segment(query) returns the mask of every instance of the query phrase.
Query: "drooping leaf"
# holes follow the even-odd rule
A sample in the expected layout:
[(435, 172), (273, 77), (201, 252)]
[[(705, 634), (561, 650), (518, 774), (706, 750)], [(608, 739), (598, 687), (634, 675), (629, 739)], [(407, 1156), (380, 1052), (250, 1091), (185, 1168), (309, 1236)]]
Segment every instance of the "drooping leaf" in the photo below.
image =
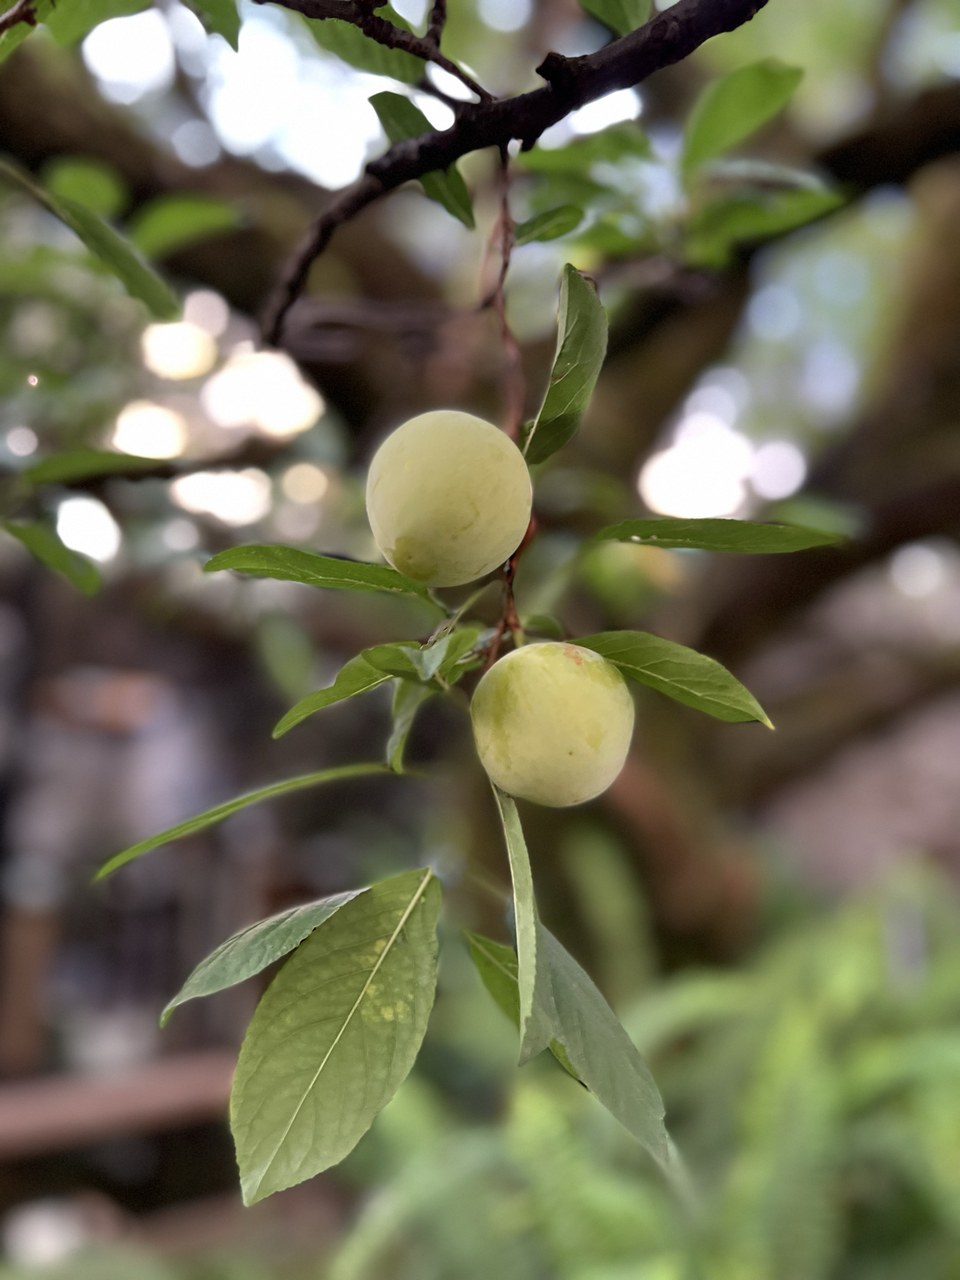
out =
[(803, 71), (771, 58), (744, 66), (712, 82), (697, 99), (686, 126), (681, 166), (684, 177), (688, 179), (707, 162), (731, 149), (769, 121), (786, 106), (802, 79)]
[(234, 50), (238, 50), (238, 45), (241, 22), (237, 7), (236, 0), (184, 0), (187, 5), (197, 16), (208, 33), (221, 35)]
[(95, 564), (86, 557), (70, 549), (63, 543), (52, 525), (41, 521), (0, 521), (0, 528), (20, 542), (35, 559), (65, 578), (86, 595), (94, 595), (100, 584), (100, 574)]
[[(520, 1016), (517, 957), (513, 948), (476, 933), (465, 931), (471, 957), (484, 985), (496, 1004), (519, 1031)], [(568, 1074), (581, 1083), (560, 1041), (552, 1040), (548, 1046), (549, 1050)]]
[(404, 679), (413, 679), (427, 683), (448, 673), (475, 644), (479, 631), (478, 627), (468, 627), (449, 632), (431, 644), (389, 643), (371, 647), (362, 652), (368, 663), (379, 670)]
[(192, 834), (222, 821), (248, 806), (294, 791), (326, 783), (391, 772), (384, 765), (378, 762), (336, 767), (284, 780), (234, 798), (205, 811), (156, 835), (144, 839), (113, 856), (98, 871), (95, 880), (104, 878), (134, 859), (162, 845)]
[(607, 319), (594, 285), (567, 263), (563, 271), (558, 322), (558, 344), (547, 390), (538, 415), (524, 443), (524, 452), (530, 464), (542, 462), (568, 441), (577, 431), (581, 417), (590, 399), (605, 356), (607, 343)]
[(536, 241), (550, 241), (568, 234), (579, 226), (584, 216), (583, 210), (572, 204), (565, 204), (538, 214), (523, 222), (517, 224), (514, 230), (514, 242), (517, 246)]
[(300, 700), (282, 717), (273, 730), (273, 738), (279, 738), (305, 719), (325, 708), (368, 691), (384, 683), (390, 678), (388, 674), (372, 666), (362, 654), (348, 661), (341, 669), (330, 686), (313, 692)]
[(711, 201), (695, 213), (687, 225), (684, 241), (684, 256), (692, 265), (721, 268), (728, 263), (734, 251), (801, 227), (837, 209), (845, 199), (838, 191), (821, 186), (817, 188), (796, 188), (777, 191), (741, 193)]
[[(0, 160), (0, 178), (23, 189), (75, 233), (87, 248), (125, 287), (130, 294), (144, 302), (153, 315), (160, 319), (171, 319), (179, 313), (179, 304), (171, 289), (141, 257), (135, 248), (118, 231), (96, 214), (73, 199), (55, 196), (37, 183), (25, 172), (7, 160)], [(60, 5), (64, 9), (70, 9), (70, 5)]]
[[(353, 23), (336, 19), (313, 20), (303, 19), (318, 45), (356, 69), (386, 76), (410, 84), (416, 84), (424, 73), (424, 65), (422, 60), (402, 50), (390, 48), (367, 36)], [(384, 19), (400, 30), (411, 31), (410, 25), (388, 4), (377, 7), (377, 17)]]
[(511, 872), (518, 965), (520, 1047), (519, 1060), (522, 1064), (546, 1048), (552, 1039), (556, 1013), (547, 975), (539, 962), (540, 926), (528, 853), (515, 801), (495, 787), (494, 792), (503, 827)]
[(598, 541), (616, 541), (670, 548), (692, 548), (723, 552), (762, 554), (786, 553), (835, 544), (843, 540), (838, 533), (797, 526), (719, 518), (683, 519), (654, 518), (624, 521), (600, 530), (593, 538)]
[(203, 567), (208, 573), (227, 569), (251, 575), (301, 583), (312, 587), (407, 594), (430, 601), (428, 589), (387, 566), (320, 555), (280, 545), (248, 545), (227, 550), (212, 557)]
[(140, 471), (156, 469), (159, 464), (157, 459), (106, 450), (82, 448), (51, 455), (29, 466), (20, 474), (33, 485), (52, 484), (70, 484), (80, 481), (113, 474), (134, 474)]
[(627, 676), (653, 688), (684, 704), (730, 723), (757, 721), (772, 729), (772, 722), (752, 694), (720, 663), (692, 649), (649, 633), (636, 631), (610, 631), (576, 639), (575, 643), (599, 653), (615, 665)]
[(295, 949), (309, 934), (344, 905), (367, 889), (349, 891), (288, 909), (248, 926), (229, 937), (197, 965), (180, 990), (166, 1006), (160, 1018), (161, 1025), (165, 1025), (175, 1008), (189, 1000), (216, 993), (254, 976)]
[(653, 0), (580, 0), (583, 9), (602, 23), (618, 36), (623, 36), (641, 26), (649, 19)]
[[(424, 113), (408, 98), (400, 94), (386, 91), (373, 95), (369, 100), (390, 143), (393, 144), (431, 132), (433, 128)], [(474, 228), (475, 222), (471, 199), (465, 183), (457, 167), (453, 165), (445, 170), (437, 170), (426, 174), (419, 180), (427, 197), (438, 203), (468, 228)]]
[(179, 194), (158, 197), (145, 204), (131, 221), (128, 228), (131, 241), (145, 257), (156, 260), (240, 226), (243, 220), (239, 209), (227, 201), (203, 194)]
[(439, 884), (429, 869), (405, 873), (380, 883), (343, 906), (308, 937), (285, 964), (260, 1001), (241, 1048), (232, 1091), (230, 1112), (244, 1201), (250, 1204), (311, 1177), (339, 1161), (354, 1147), (409, 1072), (421, 1044), (435, 995), (437, 951), (436, 926), (440, 905)]
[[(562, 1067), (594, 1094), (604, 1107), (661, 1163), (668, 1161), (668, 1140), (664, 1124), (664, 1106), (655, 1082), (645, 1062), (614, 1013), (588, 975), (543, 925), (538, 923), (539, 960), (553, 999), (550, 1049)], [(512, 949), (479, 935), (467, 933), (471, 954), (482, 980), (497, 1004), (515, 1025), (519, 1025), (519, 978), (517, 958)]]
[(66, 197), (82, 204), (93, 212), (105, 218), (117, 217), (127, 205), (129, 194), (127, 185), (115, 168), (97, 159), (75, 155), (57, 157), (44, 166), (41, 176), (44, 186), (57, 198)]
[(386, 747), (386, 759), (391, 770), (398, 774), (404, 771), (404, 752), (416, 715), (423, 703), (433, 696), (433, 691), (429, 686), (405, 680), (399, 678), (395, 687), (392, 708), (392, 727)]

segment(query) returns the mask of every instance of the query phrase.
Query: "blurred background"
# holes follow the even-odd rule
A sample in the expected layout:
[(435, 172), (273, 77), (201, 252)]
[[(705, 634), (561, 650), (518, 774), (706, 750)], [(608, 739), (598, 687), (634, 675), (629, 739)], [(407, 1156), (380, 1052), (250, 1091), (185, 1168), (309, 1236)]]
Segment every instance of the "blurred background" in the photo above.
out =
[[(395, 83), (339, 61), (322, 26), (272, 6), (194, 12), (176, 1), (113, 0), (94, 10), (62, 0), (46, 27), (0, 35), (0, 149), (48, 187), (115, 220), (181, 293), (183, 320), (156, 325), (40, 206), (0, 180), (0, 498), (30, 470), (39, 508), (78, 557), (66, 582), (5, 537), (0, 551), (0, 1278), (179, 1280), (541, 1280), (871, 1280), (960, 1277), (960, 240), (960, 11), (955, 0), (772, 1), (753, 22), (643, 85), (581, 108), (515, 164), (511, 199), (518, 218), (570, 201), (590, 211), (567, 239), (516, 250), (507, 295), (534, 411), (552, 358), (559, 267), (568, 260), (597, 277), (612, 322), (609, 359), (580, 437), (537, 477), (540, 536), (521, 562), (520, 612), (557, 617), (572, 634), (623, 627), (651, 629), (722, 660), (759, 697), (778, 729), (723, 725), (641, 690), (635, 748), (617, 785), (582, 810), (523, 810), (544, 919), (597, 980), (653, 1067), (692, 1185), (679, 1199), (608, 1116), (546, 1060), (515, 1071), (515, 1036), (473, 975), (458, 926), (507, 935), (501, 906), (472, 889), (465, 869), (506, 884), (501, 840), (460, 711), (428, 702), (410, 742), (425, 779), (364, 779), (257, 807), (90, 886), (93, 869), (124, 845), (258, 783), (382, 754), (390, 709), (378, 690), (270, 741), (278, 716), (366, 644), (425, 635), (432, 619), (417, 604), (202, 573), (208, 554), (238, 543), (277, 541), (367, 559), (376, 555), (363, 513), (363, 467), (380, 436), (416, 411), (448, 404), (498, 418), (505, 370), (494, 314), (477, 307), (498, 269), (485, 245), (497, 219), (497, 170), (487, 154), (463, 162), (479, 220), (473, 234), (408, 188), (339, 231), (290, 318), (283, 352), (259, 350), (255, 319), (288, 251), (327, 198), (385, 146), (369, 95)], [(184, 1007), (161, 1033), (157, 1016), (198, 960), (236, 928), (273, 910), (430, 862), (448, 882), (438, 1002), (417, 1068), (357, 1151), (332, 1173), (243, 1211), (224, 1114), (232, 1064), (259, 991), (242, 987)], [(497, 93), (527, 89), (543, 51), (589, 52), (608, 36), (569, 0), (452, 0), (444, 47)], [(683, 121), (710, 77), (770, 55), (805, 69), (790, 110), (689, 192), (676, 176)], [(792, 519), (849, 533), (844, 549), (744, 559), (609, 544), (578, 554), (581, 535), (639, 513)], [(150, 458), (134, 473), (84, 475), (56, 461), (89, 446)], [(453, 115), (435, 95), (412, 91), (437, 127)], [(424, 6), (396, 6), (416, 26)]]

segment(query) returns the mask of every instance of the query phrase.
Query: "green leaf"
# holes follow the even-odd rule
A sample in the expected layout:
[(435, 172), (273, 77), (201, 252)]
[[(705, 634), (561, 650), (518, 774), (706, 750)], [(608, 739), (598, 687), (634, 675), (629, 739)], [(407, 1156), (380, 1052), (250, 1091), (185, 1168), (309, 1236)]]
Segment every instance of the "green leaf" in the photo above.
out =
[(538, 956), (541, 929), (534, 893), (532, 876), (527, 849), (515, 801), (495, 787), (494, 792), (503, 827), (510, 866), (512, 882), (518, 965), (520, 1048), (519, 1060), (522, 1064), (546, 1048), (553, 1037), (556, 1014), (546, 972), (540, 966)]
[(100, 573), (92, 561), (68, 548), (61, 540), (52, 525), (42, 522), (22, 522), (6, 521), (0, 523), (0, 527), (22, 544), (36, 560), (63, 576), (86, 595), (94, 595), (100, 584)]
[(279, 738), (305, 719), (325, 708), (368, 691), (384, 683), (391, 677), (387, 674), (371, 665), (361, 653), (349, 661), (341, 669), (332, 684), (320, 690), (311, 693), (300, 700), (282, 717), (273, 730), (273, 738)]
[(236, 206), (219, 198), (197, 194), (182, 194), (158, 197), (145, 204), (131, 221), (127, 228), (132, 242), (145, 257), (152, 259), (162, 258), (242, 225), (243, 219)]
[(67, 484), (107, 475), (134, 473), (144, 470), (156, 469), (159, 464), (157, 459), (112, 451), (82, 448), (52, 455), (37, 462), (26, 468), (20, 475), (34, 485), (51, 484)]
[(208, 33), (221, 35), (236, 52), (238, 45), (241, 22), (237, 9), (236, 0), (185, 0), (187, 7), (192, 10), (199, 19)]
[(581, 0), (581, 5), (584, 10), (607, 27), (618, 36), (623, 36), (643, 25), (649, 19), (653, 0)]
[(536, 215), (525, 221), (516, 225), (514, 232), (514, 244), (518, 246), (535, 241), (548, 241), (559, 238), (572, 232), (582, 222), (584, 215), (583, 210), (572, 204), (565, 204)]
[(627, 159), (648, 159), (651, 154), (649, 139), (636, 122), (622, 122), (599, 132), (575, 139), (560, 148), (533, 147), (529, 152), (521, 152), (515, 162), (530, 172), (548, 175), (567, 175), (580, 176), (589, 170), (591, 166), (599, 163), (614, 164)]
[(720, 663), (690, 648), (648, 633), (635, 631), (610, 631), (576, 639), (575, 643), (599, 653), (619, 668), (625, 675), (653, 688), (682, 703), (727, 722), (757, 721), (772, 729), (772, 723), (752, 694)]
[(467, 627), (450, 632), (429, 644), (389, 643), (371, 647), (363, 651), (363, 656), (374, 667), (391, 675), (428, 683), (445, 676), (473, 646), (479, 634), (479, 627)]
[(142, 11), (150, 6), (151, 0), (71, 0), (67, 3), (56, 0), (42, 20), (60, 46), (70, 46), (76, 44), (96, 26), (109, 19), (126, 16)]
[(439, 884), (431, 871), (418, 870), (379, 883), (338, 910), (305, 940), (282, 968), (259, 1003), (241, 1048), (233, 1085), (230, 1110), (244, 1201), (249, 1205), (331, 1167), (351, 1151), (410, 1071), (422, 1041), (435, 994), (437, 963), (436, 925), (440, 906)]
[(393, 772), (400, 774), (404, 772), (403, 758), (407, 741), (417, 713), (422, 705), (433, 695), (433, 690), (425, 685), (405, 680), (399, 679), (395, 687), (392, 708), (392, 727), (386, 748), (386, 757), (388, 765)]
[(110, 858), (96, 873), (95, 880), (103, 879), (127, 863), (156, 848), (221, 822), (246, 807), (294, 791), (326, 783), (379, 774), (390, 775), (386, 766), (378, 762), (336, 767), (284, 780), (244, 794), (222, 803), (164, 831), (140, 841)]
[(786, 553), (835, 544), (844, 540), (838, 533), (797, 526), (719, 518), (687, 519), (654, 518), (624, 521), (601, 530), (593, 536), (595, 541), (616, 541), (667, 548), (687, 548), (736, 553), (771, 554)]
[(686, 127), (681, 165), (682, 173), (687, 180), (704, 164), (735, 146), (770, 120), (786, 106), (802, 79), (803, 71), (771, 58), (752, 63), (714, 81), (701, 93), (693, 108)]
[(180, 990), (163, 1010), (159, 1023), (163, 1026), (178, 1006), (190, 1000), (219, 992), (254, 976), (293, 950), (314, 930), (344, 905), (367, 890), (357, 889), (288, 909), (248, 926), (229, 937), (197, 965)]
[(405, 577), (390, 567), (311, 553), (280, 545), (248, 545), (227, 550), (212, 557), (204, 567), (208, 573), (227, 569), (256, 576), (300, 583), (319, 588), (323, 588), (408, 594), (433, 603), (427, 588)]
[[(75, 233), (89, 250), (125, 287), (130, 294), (144, 302), (153, 315), (160, 319), (170, 319), (179, 314), (179, 302), (169, 287), (140, 256), (134, 247), (111, 225), (76, 201), (65, 197), (57, 197), (38, 184), (27, 174), (9, 161), (0, 160), (0, 178), (19, 186)], [(60, 8), (71, 9), (69, 3)]]
[(57, 157), (44, 166), (41, 176), (43, 184), (53, 196), (71, 199), (80, 203), (103, 218), (117, 217), (127, 205), (129, 193), (125, 182), (113, 167), (99, 160), (75, 155)]
[(822, 186), (817, 188), (798, 188), (776, 191), (761, 191), (724, 197), (710, 202), (697, 212), (687, 224), (684, 241), (684, 255), (688, 262), (700, 266), (721, 268), (728, 263), (732, 254), (738, 247), (757, 243), (800, 227), (835, 210), (844, 203), (844, 197), (838, 192)]
[(607, 343), (607, 319), (594, 285), (569, 264), (564, 267), (560, 295), (558, 345), (545, 397), (537, 418), (526, 438), (524, 452), (529, 463), (534, 464), (542, 462), (571, 439), (578, 429), (580, 419), (590, 399), (605, 356)]
[[(519, 1029), (520, 1015), (517, 956), (513, 948), (476, 933), (465, 931), (471, 957), (484, 985), (496, 1004), (512, 1023)], [(548, 1046), (552, 1054), (568, 1074), (581, 1083), (560, 1041), (552, 1040)]]
[[(433, 131), (433, 127), (422, 111), (408, 97), (392, 92), (382, 92), (370, 97), (370, 102), (390, 143), (395, 144)], [(475, 222), (470, 195), (459, 171), (454, 164), (446, 170), (427, 173), (420, 180), (424, 193), (443, 207), (468, 228), (473, 229)]]
[[(591, 979), (548, 930), (539, 924), (540, 964), (546, 975), (553, 1001), (552, 1039), (549, 1048), (565, 1071), (589, 1089), (597, 1099), (660, 1163), (668, 1161), (668, 1139), (664, 1125), (664, 1106), (655, 1082), (644, 1059)], [(479, 935), (467, 933), (470, 952), (484, 984), (502, 1011), (518, 1026), (520, 1005), (518, 964), (513, 950)]]
[[(353, 23), (336, 19), (313, 20), (304, 19), (316, 43), (325, 50), (335, 55), (354, 68), (386, 76), (405, 83), (416, 84), (424, 73), (423, 60), (401, 50), (387, 47), (367, 36)], [(389, 4), (378, 6), (377, 15), (399, 29), (410, 32), (412, 28)]]

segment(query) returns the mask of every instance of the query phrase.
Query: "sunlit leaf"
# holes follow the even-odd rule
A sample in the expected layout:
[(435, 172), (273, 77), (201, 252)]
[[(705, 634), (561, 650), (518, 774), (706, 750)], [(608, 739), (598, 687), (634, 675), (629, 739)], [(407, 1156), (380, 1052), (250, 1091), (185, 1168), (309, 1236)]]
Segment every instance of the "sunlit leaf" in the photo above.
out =
[[(365, 35), (354, 23), (337, 19), (311, 20), (305, 19), (306, 24), (317, 44), (356, 69), (386, 76), (399, 81), (415, 85), (424, 73), (424, 64), (422, 60), (401, 50), (390, 48)], [(410, 31), (410, 26), (388, 3), (377, 8), (376, 16), (385, 20), (401, 30)]]
[(838, 533), (792, 525), (770, 524), (721, 518), (684, 519), (653, 518), (624, 521), (600, 530), (593, 538), (598, 541), (615, 541), (669, 548), (694, 548), (721, 552), (767, 554), (786, 553), (836, 544), (844, 539)]
[[(125, 287), (129, 293), (143, 301), (154, 316), (160, 319), (171, 319), (179, 313), (179, 303), (171, 289), (140, 256), (137, 250), (114, 228), (95, 213), (69, 197), (57, 197), (34, 181), (27, 173), (8, 161), (0, 159), (0, 179), (13, 184), (25, 191), (74, 232), (87, 248)], [(71, 5), (63, 4), (62, 9), (69, 9)]]
[(177, 1007), (190, 1000), (219, 992), (254, 976), (293, 950), (315, 929), (344, 905), (367, 890), (357, 889), (288, 909), (248, 926), (229, 937), (196, 966), (180, 990), (163, 1010), (160, 1021), (163, 1026)]
[(558, 344), (547, 390), (538, 415), (524, 442), (524, 452), (530, 464), (542, 462), (571, 439), (578, 429), (581, 417), (590, 399), (604, 359), (607, 343), (607, 319), (594, 285), (569, 264), (563, 270), (558, 321)]
[(159, 833), (138, 842), (110, 858), (97, 872), (95, 879), (99, 880), (111, 874), (123, 865), (156, 848), (221, 822), (235, 813), (254, 804), (309, 787), (365, 776), (390, 773), (386, 766), (378, 762), (336, 767), (284, 780), (228, 800)]
[(72, 0), (68, 3), (56, 0), (42, 19), (58, 44), (66, 46), (74, 45), (85, 36), (96, 26), (109, 19), (132, 15), (149, 7), (151, 0)]
[(689, 178), (707, 162), (734, 147), (774, 117), (786, 106), (802, 79), (803, 71), (771, 58), (742, 67), (712, 82), (701, 94), (694, 105), (686, 126), (681, 166), (685, 178)]
[(429, 589), (386, 566), (320, 555), (280, 545), (250, 545), (230, 549), (215, 555), (203, 566), (207, 572), (231, 570), (256, 576), (301, 583), (312, 587), (407, 594), (430, 601)]
[(237, 7), (236, 0), (185, 0), (187, 7), (193, 11), (209, 33), (221, 35), (234, 50), (238, 49), (239, 37), (241, 22)]
[(653, 0), (581, 0), (581, 4), (585, 11), (597, 19), (618, 36), (623, 36), (641, 26), (649, 19)]
[[(374, 109), (388, 139), (393, 144), (431, 132), (433, 128), (426, 116), (409, 98), (397, 93), (382, 92), (370, 97), (370, 104)], [(471, 198), (459, 170), (454, 165), (445, 170), (426, 173), (419, 180), (426, 195), (444, 208), (467, 227), (472, 229), (475, 225)]]
[(591, 165), (599, 163), (615, 164), (625, 159), (647, 159), (651, 153), (649, 139), (636, 122), (622, 122), (592, 134), (576, 138), (562, 147), (548, 148), (537, 146), (526, 152), (521, 152), (516, 162), (522, 169), (541, 174), (563, 174), (580, 175), (589, 171)]
[(405, 873), (377, 884), (342, 907), (309, 935), (285, 964), (260, 1001), (242, 1045), (233, 1086), (230, 1111), (244, 1201), (249, 1205), (306, 1179), (337, 1163), (351, 1151), (409, 1072), (420, 1047), (435, 994), (437, 955), (436, 925), (440, 906), (440, 886), (430, 870)]
[(0, 528), (20, 542), (35, 559), (64, 577), (85, 594), (93, 595), (100, 585), (100, 574), (95, 564), (86, 557), (70, 549), (62, 542), (53, 526), (44, 522), (0, 521)]
[(727, 722), (757, 721), (772, 729), (772, 722), (752, 694), (720, 663), (690, 648), (648, 633), (636, 631), (610, 631), (576, 639), (575, 643), (599, 653), (617, 666), (625, 675), (689, 706)]
[(363, 655), (357, 655), (343, 666), (331, 685), (307, 695), (299, 701), (282, 717), (273, 730), (273, 737), (278, 738), (310, 716), (330, 706), (371, 690), (390, 679), (390, 675), (372, 666)]

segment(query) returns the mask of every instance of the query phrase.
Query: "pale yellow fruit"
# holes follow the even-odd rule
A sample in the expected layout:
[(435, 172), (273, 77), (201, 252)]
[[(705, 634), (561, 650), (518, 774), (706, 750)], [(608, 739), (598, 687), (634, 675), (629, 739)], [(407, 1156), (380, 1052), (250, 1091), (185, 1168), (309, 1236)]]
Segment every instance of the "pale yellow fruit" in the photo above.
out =
[(474, 581), (502, 565), (518, 547), (529, 524), (532, 499), (531, 477), (520, 450), (502, 431), (478, 417), (454, 410), (440, 410), (418, 415), (395, 430), (379, 447), (370, 465), (366, 491), (367, 514), (376, 543), (386, 560), (404, 575), (430, 586), (452, 586)]
[(470, 704), (474, 737), (480, 761), (493, 783), (507, 793), (552, 807), (577, 805), (603, 793), (621, 771), (630, 745), (634, 721), (634, 704), (620, 670), (597, 653), (573, 644), (547, 642), (523, 646), (496, 662), (481, 678)]

